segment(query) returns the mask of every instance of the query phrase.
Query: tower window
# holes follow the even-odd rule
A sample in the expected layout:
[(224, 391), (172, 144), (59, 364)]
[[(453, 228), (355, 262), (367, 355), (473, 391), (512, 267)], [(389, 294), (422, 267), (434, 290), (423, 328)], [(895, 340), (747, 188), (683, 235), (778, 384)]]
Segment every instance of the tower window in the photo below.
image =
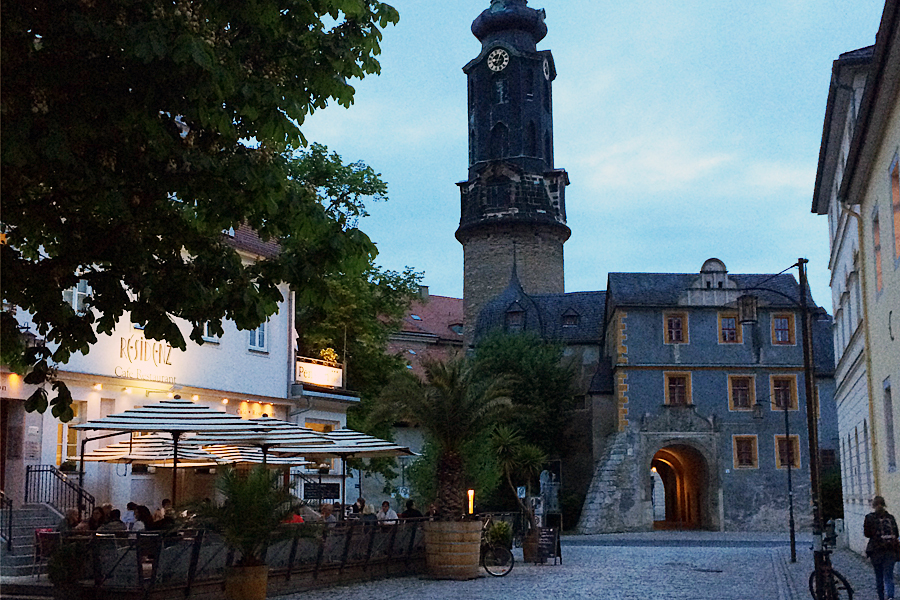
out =
[(506, 325), (508, 331), (520, 331), (524, 328), (525, 314), (523, 310), (512, 310), (507, 312), (506, 317)]
[(526, 130), (526, 154), (529, 156), (538, 156), (538, 143), (536, 127), (534, 121), (528, 123)]
[(527, 69), (525, 72), (525, 80), (526, 98), (529, 100), (533, 100), (534, 96), (534, 71), (531, 69)]
[(495, 159), (506, 157), (509, 153), (508, 130), (507, 126), (503, 123), (498, 123), (491, 129), (490, 148), (490, 158)]
[(505, 104), (509, 102), (508, 83), (507, 78), (499, 78), (494, 81), (494, 104)]

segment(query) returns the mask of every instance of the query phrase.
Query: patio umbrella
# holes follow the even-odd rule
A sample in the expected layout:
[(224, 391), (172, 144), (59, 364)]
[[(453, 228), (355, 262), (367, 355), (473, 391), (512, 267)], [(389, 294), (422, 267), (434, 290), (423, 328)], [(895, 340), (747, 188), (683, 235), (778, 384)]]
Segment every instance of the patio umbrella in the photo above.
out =
[(349, 457), (366, 458), (408, 456), (418, 455), (407, 447), (397, 445), (392, 442), (350, 429), (341, 429), (322, 434), (333, 444), (328, 445), (296, 447), (282, 446), (273, 449), (274, 453), (279, 454), (283, 453), (300, 454), (307, 459), (317, 459), (337, 457), (342, 460), (342, 505), (346, 506), (346, 462)]
[(260, 426), (233, 414), (226, 413), (183, 399), (176, 395), (173, 399), (167, 399), (157, 403), (131, 409), (126, 411), (74, 426), (74, 429), (119, 431), (126, 432), (168, 432), (173, 438), (173, 466), (172, 501), (175, 505), (177, 491), (176, 486), (177, 480), (178, 450), (179, 437), (188, 432), (206, 433), (236, 431), (250, 432), (258, 430)]
[(229, 464), (239, 463), (252, 464), (265, 464), (283, 466), (315, 466), (316, 463), (308, 462), (304, 457), (296, 457), (264, 455), (260, 448), (248, 446), (224, 445), (209, 445), (204, 447), (203, 451), (215, 457), (219, 462)]
[[(120, 441), (84, 454), (84, 461), (118, 463), (135, 463), (158, 467), (173, 467), (175, 460), (175, 445), (172, 437), (165, 433), (158, 432), (131, 438), (126, 441)], [(217, 456), (204, 450), (197, 446), (182, 444), (178, 450), (178, 466), (197, 467), (204, 467), (215, 466), (220, 462)]]
[(268, 454), (270, 449), (288, 446), (296, 449), (290, 452), (280, 452), (280, 456), (298, 456), (302, 454), (300, 448), (312, 445), (319, 447), (334, 445), (333, 441), (329, 440), (326, 435), (296, 424), (269, 417), (261, 417), (245, 421), (256, 426), (254, 431), (232, 431), (208, 433), (201, 433), (191, 439), (192, 443), (200, 444), (205, 446), (218, 445), (245, 446), (258, 448), (262, 454), (262, 464), (266, 464)]

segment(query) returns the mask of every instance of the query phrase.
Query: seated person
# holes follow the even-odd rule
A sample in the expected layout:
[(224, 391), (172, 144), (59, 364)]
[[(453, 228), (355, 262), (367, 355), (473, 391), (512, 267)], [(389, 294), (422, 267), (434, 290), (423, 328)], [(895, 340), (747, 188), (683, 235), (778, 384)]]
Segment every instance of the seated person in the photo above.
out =
[(424, 515), (414, 507), (414, 501), (411, 499), (406, 502), (406, 510), (399, 515), (401, 519), (420, 518)]
[(398, 519), (397, 513), (390, 507), (390, 503), (387, 501), (383, 501), (381, 510), (376, 515), (378, 522), (382, 524), (396, 524)]
[(98, 528), (98, 532), (123, 532), (127, 531), (127, 526), (121, 519), (121, 513), (119, 509), (111, 509), (109, 516), (109, 520)]

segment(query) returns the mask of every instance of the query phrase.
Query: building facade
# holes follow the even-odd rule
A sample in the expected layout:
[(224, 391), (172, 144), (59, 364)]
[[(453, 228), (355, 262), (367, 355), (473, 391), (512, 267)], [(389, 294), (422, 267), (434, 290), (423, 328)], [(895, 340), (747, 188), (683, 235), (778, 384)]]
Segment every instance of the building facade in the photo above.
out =
[(858, 116), (866, 80), (871, 64), (873, 50), (871, 46), (843, 54), (834, 62), (826, 112), (812, 211), (828, 217), (830, 249), (829, 265), (834, 319), (833, 341), (835, 357), (835, 401), (837, 408), (845, 530), (850, 547), (860, 553), (864, 552), (867, 540), (862, 533), (863, 518), (870, 510), (870, 501), (875, 489), (872, 464), (873, 448), (872, 444), (866, 349), (867, 343), (864, 320), (858, 208), (845, 209), (838, 197)]
[(900, 417), (896, 389), (900, 380), (900, 246), (900, 101), (900, 5), (889, 1), (885, 6), (872, 54), (871, 64), (862, 96), (854, 133), (848, 149), (845, 171), (838, 190), (838, 201), (857, 214), (860, 225), (860, 254), (862, 266), (862, 297), (867, 348), (866, 352), (875, 493), (882, 495), (894, 510), (900, 505), (900, 474), (897, 469), (898, 441), (897, 429), (900, 425)]
[[(17, 505), (24, 501), (26, 470), (31, 465), (51, 465), (72, 473), (76, 467), (83, 440), (107, 433), (75, 430), (74, 425), (178, 395), (186, 399), (247, 418), (269, 415), (325, 432), (346, 425), (346, 408), (359, 401), (357, 396), (342, 389), (342, 366), (297, 356), (294, 326), (294, 296), (286, 286), (280, 287), (284, 300), (266, 323), (252, 331), (239, 331), (233, 323), (223, 322), (224, 335), (206, 337), (203, 346), (189, 340), (190, 324), (178, 323), (188, 343), (184, 352), (164, 342), (148, 339), (125, 315), (111, 335), (100, 335), (88, 354), (73, 354), (69, 362), (59, 368), (59, 377), (66, 383), (74, 399), (75, 420), (63, 424), (48, 412), (42, 414), (25, 412), (24, 403), (35, 388), (4, 368), (0, 374), (0, 450), (0, 487)], [(99, 501), (122, 507), (131, 500), (154, 507), (170, 494), (172, 469), (147, 469), (128, 465), (86, 464), (83, 487)], [(215, 471), (185, 469), (179, 473), (179, 497), (189, 499), (213, 496)], [(261, 242), (248, 228), (237, 229), (230, 241), (247, 261), (278, 249)], [(91, 291), (84, 284), (66, 292), (63, 299), (80, 311)], [(85, 443), (86, 451), (129, 438), (127, 434)], [(325, 482), (339, 483), (339, 464), (323, 478)], [(16, 315), (23, 329), (30, 326), (28, 315), (20, 312)], [(304, 494), (302, 483), (296, 493)]]

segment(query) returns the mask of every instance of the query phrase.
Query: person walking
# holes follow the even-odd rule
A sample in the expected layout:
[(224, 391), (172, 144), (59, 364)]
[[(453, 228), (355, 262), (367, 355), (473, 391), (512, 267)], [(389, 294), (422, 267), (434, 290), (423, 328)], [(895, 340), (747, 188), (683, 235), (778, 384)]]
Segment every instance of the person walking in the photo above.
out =
[(900, 541), (898, 541), (898, 526), (896, 520), (886, 509), (885, 499), (881, 496), (875, 496), (872, 501), (873, 512), (866, 515), (864, 522), (864, 535), (869, 539), (866, 549), (866, 554), (871, 560), (875, 575), (878, 600), (895, 600), (895, 587), (893, 577), (894, 566), (897, 561), (900, 550)]

